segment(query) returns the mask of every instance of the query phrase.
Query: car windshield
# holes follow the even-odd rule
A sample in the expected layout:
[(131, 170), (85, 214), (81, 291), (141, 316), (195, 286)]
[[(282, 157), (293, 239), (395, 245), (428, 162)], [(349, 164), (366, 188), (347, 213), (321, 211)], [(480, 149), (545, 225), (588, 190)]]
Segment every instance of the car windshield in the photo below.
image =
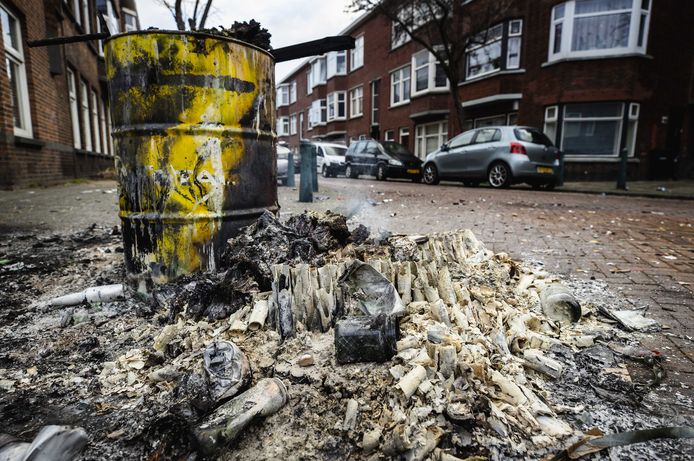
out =
[(386, 141), (381, 143), (386, 153), (396, 156), (411, 156), (412, 154), (408, 151), (406, 147), (398, 143), (390, 141)]
[(552, 143), (546, 135), (538, 130), (529, 128), (515, 128), (514, 131), (516, 138), (521, 141), (534, 143), (550, 147), (554, 145)]
[(326, 146), (323, 146), (326, 155), (331, 156), (339, 156), (344, 157), (346, 153), (347, 149), (346, 147)]

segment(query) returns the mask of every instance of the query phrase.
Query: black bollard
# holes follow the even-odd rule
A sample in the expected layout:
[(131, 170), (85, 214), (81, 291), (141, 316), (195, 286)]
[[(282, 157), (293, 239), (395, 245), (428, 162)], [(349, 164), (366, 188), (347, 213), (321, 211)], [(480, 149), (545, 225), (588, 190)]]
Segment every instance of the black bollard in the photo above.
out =
[(287, 179), (286, 185), (289, 187), (295, 187), (295, 176), (294, 157), (294, 153), (290, 151), (288, 155)]
[(300, 187), (299, 202), (313, 202), (313, 174), (311, 170), (312, 167), (315, 171), (313, 156), (314, 146), (307, 142), (300, 142), (300, 149), (301, 160), (300, 169)]
[(318, 192), (318, 185), (317, 162), (317, 154), (318, 148), (314, 145), (311, 153), (312, 165), (312, 171), (311, 169), (313, 181), (312, 183), (313, 187), (313, 192)]

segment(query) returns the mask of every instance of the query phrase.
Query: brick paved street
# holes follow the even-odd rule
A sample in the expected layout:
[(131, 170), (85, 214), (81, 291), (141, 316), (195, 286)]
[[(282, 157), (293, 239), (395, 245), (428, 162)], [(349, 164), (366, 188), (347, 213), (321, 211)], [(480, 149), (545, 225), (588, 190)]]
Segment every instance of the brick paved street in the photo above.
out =
[[(514, 189), (499, 191), (486, 188), (466, 188), (456, 184), (443, 184), (435, 187), (397, 181), (379, 182), (371, 180), (321, 179), (317, 200), (309, 206), (297, 202), (298, 190), (284, 187), (279, 188), (283, 216), (308, 208), (356, 214), (356, 219), (375, 228), (382, 228), (395, 232), (420, 233), (470, 227), (493, 251), (506, 251), (515, 257), (544, 262), (548, 271), (579, 278), (604, 280), (611, 290), (622, 293), (635, 306), (648, 307), (650, 315), (666, 325), (664, 333), (647, 336), (641, 340), (666, 354), (670, 383), (685, 383), (680, 393), (694, 398), (694, 344), (691, 339), (694, 335), (694, 201), (607, 196)], [(13, 229), (45, 232), (77, 230), (95, 222), (117, 225), (117, 198), (114, 181), (100, 181), (41, 189), (0, 192), (0, 232)]]

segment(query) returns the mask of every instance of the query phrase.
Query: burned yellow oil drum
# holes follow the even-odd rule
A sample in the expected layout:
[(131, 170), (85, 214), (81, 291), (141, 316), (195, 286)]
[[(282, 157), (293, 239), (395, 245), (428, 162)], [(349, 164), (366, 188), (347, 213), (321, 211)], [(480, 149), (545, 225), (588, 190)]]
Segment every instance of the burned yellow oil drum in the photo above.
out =
[(113, 36), (106, 41), (105, 50), (106, 72), (109, 85), (119, 187), (119, 201), (127, 273), (131, 281), (136, 281), (140, 290), (147, 289), (149, 282), (164, 283), (183, 274), (216, 269), (226, 241), (265, 210), (277, 211), (276, 159), (274, 133), (274, 59), (269, 53), (248, 44), (227, 38), (198, 33), (159, 31), (141, 31)]

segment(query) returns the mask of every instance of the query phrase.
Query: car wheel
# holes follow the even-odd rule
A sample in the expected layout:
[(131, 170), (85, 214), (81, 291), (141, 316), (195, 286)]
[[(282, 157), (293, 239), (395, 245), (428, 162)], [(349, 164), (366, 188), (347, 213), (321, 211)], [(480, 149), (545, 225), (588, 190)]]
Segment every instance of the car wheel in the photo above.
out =
[(437, 169), (434, 164), (430, 163), (430, 164), (425, 165), (422, 178), (424, 183), (430, 185), (435, 185), (439, 183), (439, 178)]
[(323, 164), (322, 169), (322, 176), (326, 178), (330, 176), (328, 169), (325, 164), (324, 166)]
[(488, 175), (488, 181), (491, 187), (496, 188), (506, 188), (510, 186), (511, 182), (511, 173), (508, 166), (504, 163), (499, 162), (492, 165), (489, 170)]
[(354, 179), (358, 178), (359, 174), (355, 171), (354, 171), (351, 165), (347, 165), (346, 167), (345, 174), (346, 177)]
[(376, 179), (382, 181), (386, 179), (386, 170), (385, 165), (381, 164), (380, 163), (377, 167), (376, 175)]

